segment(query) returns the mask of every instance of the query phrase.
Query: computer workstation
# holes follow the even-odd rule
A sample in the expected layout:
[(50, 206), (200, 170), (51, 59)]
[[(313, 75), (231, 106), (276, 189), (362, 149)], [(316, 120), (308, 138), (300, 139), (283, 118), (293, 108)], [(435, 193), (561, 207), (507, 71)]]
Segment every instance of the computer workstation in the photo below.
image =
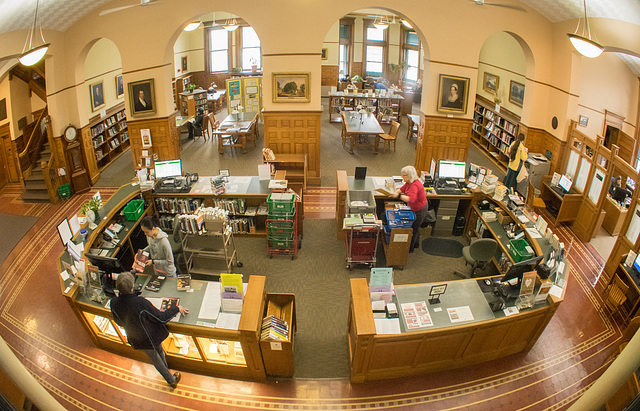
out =
[(540, 189), (540, 197), (544, 202), (548, 211), (555, 218), (555, 223), (570, 222), (574, 221), (580, 208), (582, 201), (582, 194), (576, 191), (572, 182), (569, 176), (561, 175), (557, 182), (553, 181), (551, 176), (544, 177)]
[(173, 159), (175, 160), (155, 161), (154, 166), (154, 175), (157, 182), (154, 189), (157, 193), (188, 193), (191, 189), (194, 183), (198, 181), (198, 174), (191, 175), (187, 173), (183, 176), (182, 162), (181, 159)]

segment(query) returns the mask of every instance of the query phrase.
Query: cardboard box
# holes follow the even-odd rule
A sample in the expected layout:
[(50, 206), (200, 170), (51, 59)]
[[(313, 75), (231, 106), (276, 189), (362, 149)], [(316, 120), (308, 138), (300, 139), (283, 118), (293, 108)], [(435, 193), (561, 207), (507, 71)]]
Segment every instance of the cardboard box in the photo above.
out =
[(506, 212), (501, 210), (497, 217), (497, 221), (502, 225), (507, 225), (513, 222), (513, 220)]

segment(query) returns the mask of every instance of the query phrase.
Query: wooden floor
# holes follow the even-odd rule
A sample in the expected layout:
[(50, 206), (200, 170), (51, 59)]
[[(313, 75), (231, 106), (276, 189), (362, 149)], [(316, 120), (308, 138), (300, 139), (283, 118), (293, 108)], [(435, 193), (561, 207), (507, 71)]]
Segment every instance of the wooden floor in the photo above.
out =
[[(595, 285), (603, 263), (599, 256), (576, 239), (568, 259), (572, 265), (571, 278), (565, 300), (534, 348), (528, 353), (459, 370), (417, 377), (354, 385), (346, 380), (269, 380), (265, 384), (230, 380), (185, 373), (177, 390), (171, 390), (151, 365), (132, 360), (95, 348), (59, 291), (56, 257), (63, 251), (56, 230), (56, 222), (75, 213), (84, 199), (92, 196), (91, 192), (56, 205), (46, 205), (40, 209), (29, 204), (16, 205), (17, 198), (7, 199), (4, 189), (0, 194), (0, 211), (33, 215), (42, 212), (40, 219), (0, 267), (0, 334), (32, 374), (65, 408), (75, 410), (243, 410), (252, 409), (275, 410), (355, 410), (368, 409), (445, 410), (564, 410), (586, 390), (608, 366), (620, 335), (618, 320), (598, 311), (603, 286)], [(333, 218), (335, 211), (335, 188), (310, 188), (305, 195), (305, 218)], [(556, 230), (562, 241), (568, 243), (573, 235), (567, 227), (561, 226)], [(105, 200), (115, 190), (100, 188), (102, 196)]]

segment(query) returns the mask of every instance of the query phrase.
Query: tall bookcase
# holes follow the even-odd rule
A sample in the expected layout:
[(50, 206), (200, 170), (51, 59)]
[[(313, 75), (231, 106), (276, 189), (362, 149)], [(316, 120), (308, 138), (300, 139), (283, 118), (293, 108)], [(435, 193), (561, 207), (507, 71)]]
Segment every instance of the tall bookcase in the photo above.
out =
[(129, 148), (130, 144), (124, 103), (121, 103), (108, 110), (105, 117), (97, 117), (91, 120), (88, 125), (82, 128), (83, 149), (88, 171), (92, 184), (96, 182), (100, 173)]
[(517, 135), (519, 129), (520, 117), (502, 108), (498, 112), (495, 105), (480, 96), (477, 96), (474, 111), (474, 118), (472, 140), (475, 144), (493, 157), (498, 165), (505, 169), (508, 167), (508, 151), (509, 147)]
[(191, 92), (183, 92), (179, 94), (180, 98), (180, 112), (183, 117), (195, 116), (199, 108), (206, 112), (207, 106), (207, 91), (202, 89)]

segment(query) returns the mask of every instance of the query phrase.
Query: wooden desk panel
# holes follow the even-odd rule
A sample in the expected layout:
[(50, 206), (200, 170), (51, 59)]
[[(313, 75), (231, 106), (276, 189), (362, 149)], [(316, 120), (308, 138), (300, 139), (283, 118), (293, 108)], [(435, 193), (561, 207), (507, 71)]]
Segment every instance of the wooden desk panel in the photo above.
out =
[(575, 220), (581, 205), (583, 197), (583, 193), (576, 193), (573, 189), (568, 193), (563, 196), (561, 196), (551, 188), (548, 181), (543, 181), (541, 188), (541, 192), (540, 196), (547, 205), (548, 210), (550, 205), (558, 209), (558, 213), (555, 219), (555, 223), (570, 222)]
[(620, 232), (628, 211), (628, 209), (619, 207), (617, 203), (611, 198), (607, 197), (604, 202), (603, 209), (606, 213), (603, 221), (602, 226), (607, 232), (613, 236), (617, 236)]

